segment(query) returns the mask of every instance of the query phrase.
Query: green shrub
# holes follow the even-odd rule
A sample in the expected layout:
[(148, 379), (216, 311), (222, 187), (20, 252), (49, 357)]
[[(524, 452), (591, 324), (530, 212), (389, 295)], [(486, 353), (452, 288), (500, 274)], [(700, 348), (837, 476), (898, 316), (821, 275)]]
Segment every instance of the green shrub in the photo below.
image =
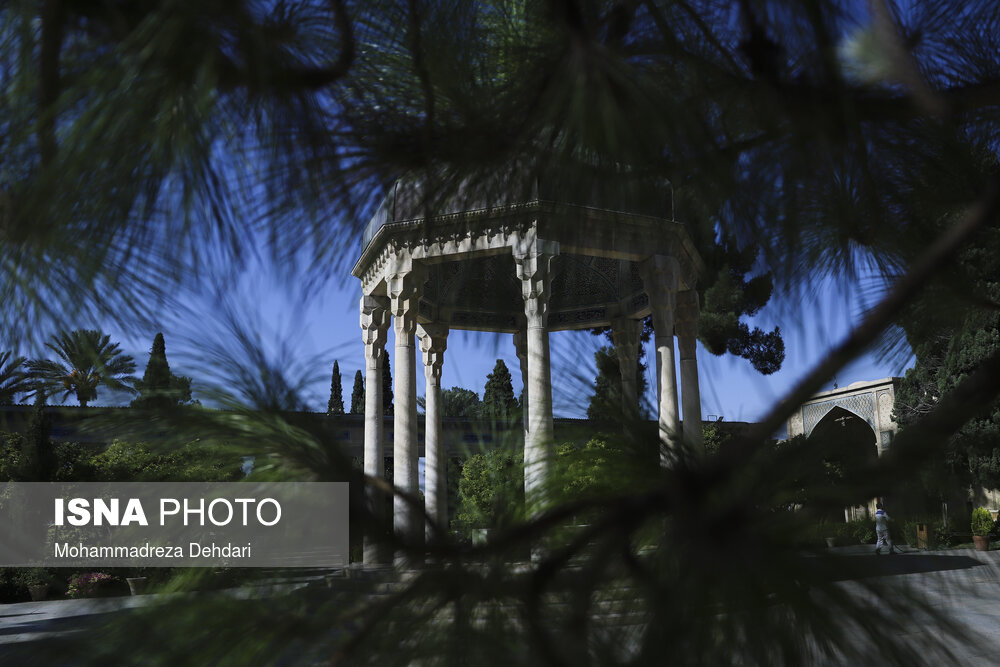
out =
[(993, 528), (994, 522), (990, 513), (986, 508), (979, 507), (973, 510), (971, 518), (971, 528), (973, 536), (988, 536)]
[(524, 474), (522, 454), (498, 448), (468, 458), (463, 467), (459, 487), (459, 510), (453, 524), (454, 529), (467, 536), (473, 528), (491, 528), (509, 525), (523, 514), (524, 496), (523, 492)]
[(951, 526), (947, 526), (942, 522), (939, 521), (935, 526), (935, 531), (937, 542), (937, 546), (946, 548), (956, 546), (962, 542), (962, 536), (954, 530)]
[(93, 453), (79, 443), (73, 443), (59, 443), (55, 445), (55, 453), (57, 464), (55, 472), (54, 481), (60, 482), (75, 481), (94, 481)]
[(240, 459), (223, 448), (199, 442), (193, 442), (168, 452), (153, 451), (145, 444), (115, 440), (105, 451), (93, 457), (90, 461), (95, 479), (105, 481), (236, 481), (243, 478)]
[(847, 546), (855, 543), (851, 531), (851, 525), (845, 522), (816, 523), (812, 541), (815, 545), (820, 547), (825, 546), (826, 538), (833, 538), (834, 542), (834, 546)]
[(18, 574), (17, 579), (21, 585), (27, 587), (39, 585), (48, 585), (52, 583), (53, 578), (45, 568), (23, 568)]
[(989, 534), (989, 538), (993, 541), (1000, 540), (1000, 516), (998, 516), (997, 520), (993, 522), (993, 525)]
[(875, 540), (874, 522), (870, 520), (860, 520), (848, 522), (833, 522), (816, 524), (813, 542), (819, 546), (825, 545), (825, 538), (830, 537), (834, 538), (834, 546), (852, 546), (860, 544), (873, 544)]
[(623, 454), (612, 446), (604, 437), (594, 437), (581, 447), (573, 443), (563, 443), (556, 447), (555, 469), (554, 474), (559, 476), (563, 492), (567, 498), (580, 498), (612, 494), (621, 489), (616, 483), (615, 467), (620, 467)]
[(874, 544), (876, 540), (876, 535), (873, 520), (859, 520), (848, 523), (850, 527), (849, 531), (855, 544)]
[(18, 472), (21, 466), (21, 453), (23, 446), (23, 438), (21, 435), (12, 433), (0, 433), (0, 482), (13, 481), (18, 477)]

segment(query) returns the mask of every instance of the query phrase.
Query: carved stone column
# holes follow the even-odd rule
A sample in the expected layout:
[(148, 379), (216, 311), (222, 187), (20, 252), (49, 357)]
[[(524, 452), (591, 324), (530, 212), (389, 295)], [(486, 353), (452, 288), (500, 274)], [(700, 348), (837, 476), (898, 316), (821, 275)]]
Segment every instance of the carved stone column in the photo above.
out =
[[(364, 469), (366, 475), (383, 478), (384, 472), (381, 358), (385, 346), (389, 321), (386, 299), (367, 296), (360, 300), (360, 321), (365, 346), (366, 378), (365, 392)], [(385, 519), (385, 495), (373, 488), (368, 488), (367, 500), (373, 512), (373, 524), (366, 527), (363, 551), (363, 565), (373, 565), (387, 561), (374, 533), (381, 530)]]
[[(423, 274), (409, 262), (395, 258), (394, 264), (387, 273), (388, 290), (395, 334), (394, 387), (394, 441), (393, 445), (394, 467), (393, 481), (395, 486), (415, 497), (419, 496), (415, 351), (414, 340), (418, 304), (424, 280)], [(394, 499), (394, 528), (397, 534), (413, 547), (417, 546), (423, 537), (422, 518), (411, 504), (397, 495)], [(397, 558), (397, 565), (415, 564), (416, 558), (409, 562), (404, 558)]]
[(658, 415), (661, 450), (661, 464), (666, 466), (671, 464), (681, 444), (677, 396), (675, 359), (673, 338), (674, 328), (675, 304), (678, 282), (677, 262), (672, 257), (654, 256), (642, 264), (644, 286), (650, 299), (655, 335), (659, 396)]
[(527, 441), (528, 423), (528, 406), (530, 402), (528, 375), (527, 332), (525, 327), (513, 334), (513, 339), (516, 352), (519, 362), (522, 385), (522, 418), (525, 437), (525, 442)]
[(620, 371), (622, 387), (621, 393), (623, 417), (627, 420), (638, 415), (639, 401), (637, 386), (637, 369), (642, 321), (625, 318), (617, 318), (612, 323), (612, 336)]
[(678, 337), (678, 345), (680, 356), (681, 389), (683, 413), (684, 437), (691, 444), (699, 448), (703, 446), (702, 420), (698, 371), (696, 351), (699, 311), (698, 293), (694, 290), (685, 290), (677, 294), (677, 320), (675, 326)]
[(554, 438), (549, 345), (547, 326), (551, 255), (539, 253), (515, 257), (517, 275), (521, 282), (527, 323), (526, 332), (527, 373), (528, 377), (528, 424), (524, 446), (525, 496), (528, 504), (541, 500), (541, 492), (547, 478), (552, 456), (552, 442)]
[[(435, 521), (440, 529), (447, 530), (448, 520), (447, 511), (446, 484), (447, 459), (444, 454), (441, 430), (442, 419), (441, 378), (444, 355), (447, 343), (448, 330), (445, 325), (435, 324), (418, 324), (416, 329), (424, 364), (425, 379), (425, 507), (427, 515)], [(426, 527), (426, 539), (428, 543), (436, 538), (440, 539), (442, 535), (435, 535), (432, 525), (428, 523)]]

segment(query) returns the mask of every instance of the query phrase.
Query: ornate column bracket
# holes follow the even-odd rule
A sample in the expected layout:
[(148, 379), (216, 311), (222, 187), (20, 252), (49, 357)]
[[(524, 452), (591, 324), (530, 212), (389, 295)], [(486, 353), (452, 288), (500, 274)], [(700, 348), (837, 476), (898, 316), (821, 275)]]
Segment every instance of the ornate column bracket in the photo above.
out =
[(655, 255), (640, 264), (640, 269), (645, 289), (650, 301), (654, 327), (657, 336), (673, 335), (677, 293), (679, 281), (679, 267), (677, 262), (674, 258), (660, 255)]
[(410, 335), (414, 334), (417, 319), (419, 302), (426, 277), (426, 271), (423, 266), (415, 265), (406, 257), (401, 259), (396, 259), (387, 267), (386, 280), (391, 312), (395, 330)]
[(388, 300), (383, 297), (363, 296), (360, 303), (360, 323), (365, 349), (366, 362), (373, 359), (377, 362), (381, 351), (385, 346), (387, 338), (387, 332), (390, 321), (389, 306)]
[[(416, 331), (423, 359), (425, 375), (425, 506), (427, 515), (434, 519), (438, 528), (447, 529), (447, 519), (446, 480), (447, 460), (444, 455), (441, 428), (442, 417), (441, 390), (440, 384), (444, 355), (447, 344), (448, 328), (440, 324), (417, 324)], [(427, 523), (425, 536), (427, 542), (442, 537), (436, 534), (432, 525)]]
[(442, 372), (444, 355), (447, 347), (448, 327), (442, 324), (416, 324), (416, 332), (428, 382), (432, 380), (439, 385)]
[[(383, 473), (383, 433), (381, 361), (386, 342), (389, 322), (388, 299), (364, 295), (360, 303), (360, 320), (365, 348), (366, 371), (364, 449), (363, 465), (365, 473), (370, 476), (381, 477)], [(370, 565), (382, 563), (387, 560), (375, 536), (367, 533), (364, 537), (363, 564)], [(369, 489), (367, 496), (374, 518), (371, 525), (380, 526), (385, 512), (385, 498), (373, 489)]]
[(514, 256), (515, 266), (518, 278), (521, 282), (522, 291), (528, 328), (545, 327), (547, 322), (551, 280), (551, 265), (552, 255), (535, 255)]
[(697, 290), (686, 290), (678, 293), (675, 329), (677, 333), (680, 361), (684, 435), (688, 442), (697, 447), (703, 446), (702, 422), (697, 359), (697, 334), (700, 309)]
[(700, 307), (696, 290), (686, 290), (677, 293), (676, 302), (675, 330), (679, 340), (680, 359), (682, 360), (694, 358), (696, 353), (696, 343), (698, 332), (698, 322), (700, 315)]

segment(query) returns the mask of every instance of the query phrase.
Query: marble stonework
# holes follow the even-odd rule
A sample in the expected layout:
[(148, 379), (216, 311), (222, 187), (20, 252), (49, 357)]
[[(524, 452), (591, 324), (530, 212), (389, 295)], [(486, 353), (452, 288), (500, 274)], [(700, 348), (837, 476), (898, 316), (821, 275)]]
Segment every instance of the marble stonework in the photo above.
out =
[[(611, 326), (615, 344), (625, 360), (622, 369), (634, 368), (642, 319), (652, 314), (656, 334), (659, 428), (665, 466), (685, 436), (693, 445), (701, 442), (701, 420), (695, 345), (699, 312), (696, 281), (704, 266), (682, 224), (662, 217), (532, 197), (495, 206), (449, 203), (430, 216), (425, 208), (414, 206), (413, 187), (396, 183), (363, 233), (363, 250), (351, 273), (362, 282), (361, 321), (366, 357), (366, 396), (365, 471), (376, 475), (383, 458), (379, 359), (391, 324), (395, 335), (393, 436), (394, 484), (417, 496), (416, 348), (419, 344), (428, 389), (425, 429), (427, 515), (440, 527), (448, 525), (444, 494), (446, 461), (440, 440), (440, 377), (449, 329), (466, 329), (513, 334), (527, 403), (524, 424), (525, 493), (530, 502), (538, 499), (554, 449), (549, 336), (550, 331)], [(423, 532), (431, 540), (434, 528), (397, 497), (392, 513), (395, 532), (417, 540)], [(622, 373), (624, 409), (636, 411), (638, 399), (634, 374)], [(678, 409), (674, 336), (678, 337), (683, 404)], [(381, 562), (375, 546), (366, 542), (365, 564)], [(682, 422), (699, 426), (682, 433)]]

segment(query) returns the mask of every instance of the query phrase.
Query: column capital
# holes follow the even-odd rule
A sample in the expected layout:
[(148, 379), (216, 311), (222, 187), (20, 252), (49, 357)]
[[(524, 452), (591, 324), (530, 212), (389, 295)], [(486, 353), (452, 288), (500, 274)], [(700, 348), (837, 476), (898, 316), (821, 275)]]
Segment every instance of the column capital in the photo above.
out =
[(667, 284), (675, 291), (677, 290), (679, 278), (679, 264), (674, 257), (667, 255), (653, 255), (640, 262), (639, 266), (644, 283), (648, 283), (652, 281), (655, 284), (661, 284), (665, 281), (669, 281)]
[(426, 273), (424, 267), (408, 262), (395, 261), (387, 270), (386, 277), (387, 289), (389, 297), (389, 309), (393, 318), (394, 327), (398, 333), (413, 334), (415, 329), (419, 301), (422, 294)]
[(618, 352), (619, 358), (627, 358), (636, 359), (638, 354), (642, 328), (642, 321), (623, 317), (613, 319), (611, 323), (613, 344)]
[(519, 255), (515, 254), (514, 258), (517, 277), (521, 282), (522, 291), (528, 328), (545, 327), (547, 320), (551, 280), (551, 262), (555, 255), (550, 254), (539, 254)]
[(675, 258), (662, 255), (654, 255), (641, 263), (640, 268), (645, 290), (649, 298), (656, 337), (673, 336), (677, 292), (679, 281), (679, 265)]
[(434, 381), (439, 383), (442, 371), (444, 353), (447, 347), (448, 327), (443, 324), (428, 324), (416, 324), (416, 332), (425, 367), (425, 372), (428, 382)]
[(675, 328), (678, 338), (678, 346), (681, 360), (693, 359), (696, 354), (696, 343), (698, 332), (698, 321), (700, 314), (698, 295), (695, 290), (687, 290), (677, 293), (677, 299)]
[(377, 361), (378, 354), (385, 346), (390, 318), (388, 307), (388, 300), (383, 297), (363, 296), (360, 302), (360, 324), (362, 331), (366, 359)]
[(700, 315), (700, 307), (698, 294), (696, 290), (685, 290), (677, 293), (676, 300), (676, 320), (675, 325), (679, 336), (697, 337), (698, 323)]

